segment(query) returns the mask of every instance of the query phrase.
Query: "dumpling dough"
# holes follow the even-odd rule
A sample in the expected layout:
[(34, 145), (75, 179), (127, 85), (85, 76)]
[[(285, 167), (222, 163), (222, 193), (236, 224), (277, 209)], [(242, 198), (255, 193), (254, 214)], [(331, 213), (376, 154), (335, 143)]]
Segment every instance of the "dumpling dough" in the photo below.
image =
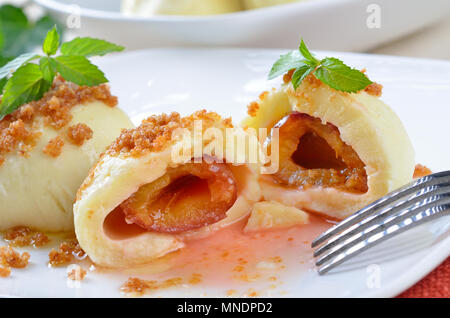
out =
[(145, 16), (162, 15), (207, 15), (220, 14), (238, 11), (242, 8), (239, 0), (158, 0), (122, 0), (122, 13), (129, 15)]
[[(383, 195), (411, 181), (414, 169), (414, 150), (403, 125), (395, 113), (377, 97), (377, 87), (373, 86), (358, 93), (351, 94), (335, 91), (310, 74), (295, 91), (288, 77), (280, 89), (262, 94), (260, 99), (249, 106), (249, 117), (242, 122), (244, 126), (256, 128), (262, 127), (271, 128), (276, 124), (281, 127), (279, 141), (281, 154), (285, 144), (300, 130), (305, 136), (309, 131), (309, 136), (321, 135), (334, 143), (335, 148), (326, 160), (333, 161), (342, 160), (337, 153), (345, 151), (356, 163), (355, 170), (365, 171), (359, 180), (359, 191), (350, 191), (347, 185), (351, 178), (338, 186), (326, 183), (335, 177), (339, 169), (346, 169), (346, 163), (341, 161), (342, 167), (332, 172), (318, 162), (309, 163), (310, 167), (303, 167), (295, 161), (294, 154), (284, 162), (289, 167), (284, 167), (281, 158), (278, 172), (284, 173), (284, 178), (274, 178), (275, 174), (261, 176), (260, 183), (265, 200), (275, 200), (284, 204), (319, 213), (338, 219), (342, 219)], [(308, 127), (319, 126), (319, 131), (292, 126), (290, 133), (283, 135), (282, 130), (287, 122), (295, 123), (292, 117), (308, 122)], [(295, 156), (314, 157), (314, 151), (298, 146)], [(294, 148), (301, 144), (299, 138)], [(319, 179), (322, 175), (326, 176), (330, 172), (327, 178)]]
[(309, 215), (305, 212), (294, 207), (284, 205), (275, 201), (265, 201), (254, 204), (251, 214), (244, 229), (244, 232), (249, 232), (265, 230), (271, 230), (291, 227), (294, 226), (308, 224), (309, 222)]
[(303, 0), (242, 0), (244, 5), (244, 8), (247, 10), (277, 5), (302, 1)]
[[(261, 195), (257, 179), (259, 174), (258, 163), (233, 165), (236, 161), (228, 150), (233, 144), (233, 139), (227, 139), (223, 144), (223, 152), (209, 147), (214, 139), (206, 137), (207, 132), (216, 131), (224, 135), (227, 128), (231, 128), (231, 122), (220, 118), (218, 114), (201, 111), (182, 119), (177, 113), (150, 117), (134, 130), (125, 131), (101, 158), (79, 190), (74, 208), (76, 235), (81, 246), (95, 263), (110, 267), (120, 267), (145, 263), (183, 247), (187, 240), (205, 237), (219, 229), (243, 218), (249, 214), (253, 203), (259, 201)], [(180, 158), (176, 156), (183, 145), (201, 145), (200, 153), (194, 156), (191, 151)], [(190, 162), (199, 156), (223, 160), (218, 164), (212, 163), (206, 170), (202, 168), (204, 163)], [(203, 128), (199, 131), (205, 136), (198, 141), (193, 127), (200, 122)], [(178, 128), (184, 128), (193, 133), (171, 138)], [(239, 133), (246, 137), (256, 139), (240, 128)], [(207, 191), (198, 184), (208, 182)], [(241, 158), (246, 158), (245, 153), (236, 153)]]
[[(72, 118), (65, 126), (57, 130), (44, 123), (44, 117), (38, 114), (33, 120), (25, 125), (28, 130), (38, 134), (35, 146), (28, 151), (18, 148), (3, 155), (3, 162), (0, 166), (0, 231), (16, 226), (26, 226), (43, 231), (68, 231), (73, 230), (73, 204), (75, 200), (76, 191), (88, 174), (89, 170), (98, 159), (99, 155), (120, 133), (121, 129), (133, 127), (125, 113), (118, 108), (107, 105), (102, 101), (91, 98), (88, 102), (73, 106), (70, 111)], [(67, 128), (80, 123), (87, 125), (93, 132), (92, 137), (80, 146), (71, 143), (67, 137)], [(49, 141), (58, 135), (64, 143), (59, 154), (56, 158), (43, 152)], [(25, 110), (27, 106), (22, 106), (19, 112)], [(2, 128), (4, 133), (6, 128)]]

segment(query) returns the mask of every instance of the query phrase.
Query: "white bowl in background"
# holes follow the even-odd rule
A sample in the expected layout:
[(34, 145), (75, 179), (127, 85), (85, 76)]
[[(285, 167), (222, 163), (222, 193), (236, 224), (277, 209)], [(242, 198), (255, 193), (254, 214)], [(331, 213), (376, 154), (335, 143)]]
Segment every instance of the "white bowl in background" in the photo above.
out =
[[(120, 13), (120, 0), (34, 0), (48, 10), (51, 15), (64, 24), (69, 20), (71, 26), (80, 26), (73, 29), (73, 34), (103, 38), (123, 45), (130, 49), (158, 47), (185, 46), (269, 47), (290, 48), (297, 46), (301, 35), (313, 49), (351, 51), (365, 51), (412, 32), (441, 19), (450, 13), (450, 0), (376, 0), (377, 7), (373, 7), (374, 0), (313, 0), (246, 11), (210, 16), (168, 16), (138, 17), (126, 16)], [(380, 28), (368, 28), (366, 19), (379, 8)]]

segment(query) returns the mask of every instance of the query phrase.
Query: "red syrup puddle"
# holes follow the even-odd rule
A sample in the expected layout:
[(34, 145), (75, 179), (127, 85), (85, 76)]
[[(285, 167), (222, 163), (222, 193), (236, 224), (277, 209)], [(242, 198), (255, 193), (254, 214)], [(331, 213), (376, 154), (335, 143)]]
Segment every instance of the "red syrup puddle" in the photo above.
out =
[(261, 285), (274, 289), (295, 276), (296, 277), (306, 271), (313, 269), (311, 241), (334, 223), (319, 216), (310, 215), (310, 224), (292, 227), (287, 229), (274, 230), (248, 233), (243, 232), (247, 219), (243, 220), (220, 230), (207, 237), (186, 242), (185, 248), (167, 255), (151, 263), (137, 267), (118, 270), (99, 270), (113, 274), (118, 272), (126, 277), (137, 277), (141, 279), (162, 282), (167, 280), (178, 279), (180, 285), (196, 285), (204, 289), (223, 289), (223, 295), (234, 296), (243, 296), (235, 289), (250, 288), (255, 288), (253, 293), (255, 297), (261, 294)]

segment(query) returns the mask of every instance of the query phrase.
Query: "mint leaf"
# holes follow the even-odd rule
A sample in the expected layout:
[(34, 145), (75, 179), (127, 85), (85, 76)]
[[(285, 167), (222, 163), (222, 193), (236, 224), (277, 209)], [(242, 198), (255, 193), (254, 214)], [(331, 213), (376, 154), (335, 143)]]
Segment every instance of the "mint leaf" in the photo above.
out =
[(295, 68), (291, 78), (292, 84), (295, 90), (308, 75), (312, 73), (320, 80), (327, 85), (337, 90), (351, 93), (362, 90), (372, 83), (363, 73), (356, 69), (353, 69), (337, 59), (331, 57), (319, 60), (311, 53), (302, 39), (298, 50), (281, 56), (273, 65), (268, 77), (270, 79), (277, 77)]
[(337, 90), (351, 93), (352, 92), (357, 92), (365, 88), (372, 83), (363, 73), (358, 70), (351, 68), (338, 59), (334, 58), (327, 57), (321, 61), (321, 65), (318, 67), (314, 73), (317, 78), (329, 86)]
[(48, 56), (56, 54), (57, 51), (59, 46), (59, 35), (57, 31), (56, 26), (52, 26), (54, 27), (49, 31), (48, 31), (42, 47), (44, 53), (48, 55)]
[(104, 40), (87, 37), (81, 38), (79, 37), (65, 43), (61, 47), (61, 55), (76, 55), (88, 57), (95, 56), (101, 56), (107, 54), (107, 53), (123, 51), (124, 47), (109, 42)]
[(299, 47), (299, 50), (302, 56), (307, 60), (312, 62), (317, 65), (319, 62), (312, 54), (307, 47), (302, 38), (301, 41), (301, 43)]
[(83, 56), (59, 56), (53, 59), (56, 69), (61, 75), (65, 79), (79, 85), (90, 86), (95, 86), (109, 81), (105, 77), (103, 72), (99, 70), (97, 66), (91, 64), (87, 58)]
[(41, 71), (38, 65), (29, 63), (16, 70), (10, 79), (9, 79), (4, 88), (4, 93), (2, 98), (2, 102), (0, 106), (0, 120), (4, 118), (8, 114), (12, 112), (20, 106), (29, 102), (40, 99), (46, 91), (50, 88), (51, 84), (44, 79)]
[(52, 83), (55, 76), (56, 71), (54, 70), (56, 69), (54, 60), (50, 57), (42, 57), (39, 62), (39, 66), (45, 80), (51, 83)]
[(21, 66), (26, 63), (30, 61), (39, 57), (40, 56), (34, 53), (25, 53), (10, 61), (0, 68), (0, 79), (7, 77), (9, 75)]
[(298, 87), (307, 75), (308, 76), (313, 70), (314, 72), (314, 67), (308, 66), (307, 64), (296, 69), (292, 76), (292, 82), (294, 89), (297, 89)]
[(302, 57), (298, 51), (293, 51), (283, 55), (281, 55), (279, 59), (274, 63), (268, 77), (269, 80), (273, 79), (281, 75), (282, 75), (292, 69), (305, 65), (305, 60), (302, 59)]

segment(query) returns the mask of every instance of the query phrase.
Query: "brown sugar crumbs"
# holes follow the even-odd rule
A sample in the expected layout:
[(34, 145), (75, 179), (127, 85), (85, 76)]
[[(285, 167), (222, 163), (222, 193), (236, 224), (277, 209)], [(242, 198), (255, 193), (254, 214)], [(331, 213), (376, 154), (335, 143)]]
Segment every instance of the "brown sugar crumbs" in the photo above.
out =
[(254, 117), (256, 116), (259, 109), (259, 105), (258, 102), (254, 101), (247, 106), (247, 112), (249, 116)]
[(82, 266), (76, 265), (75, 264), (74, 268), (69, 271), (67, 275), (67, 278), (74, 281), (81, 281), (86, 277), (87, 273), (88, 272), (81, 267)]
[(75, 259), (80, 260), (86, 257), (86, 253), (82, 249), (79, 244), (77, 240), (70, 240), (72, 241), (62, 242), (60, 245), (58, 250), (52, 249), (49, 254), (49, 264), (52, 266), (59, 266), (66, 265), (70, 263)]
[(427, 167), (423, 165), (419, 164), (417, 164), (414, 171), (413, 178), (420, 178), (426, 176), (433, 173), (432, 172), (428, 167)]
[(67, 134), (70, 142), (76, 145), (81, 146), (87, 140), (91, 139), (93, 135), (93, 133), (92, 129), (85, 124), (83, 123), (79, 123), (77, 124), (69, 127), (68, 130)]
[(0, 277), (8, 277), (11, 272), (11, 268), (24, 268), (28, 265), (30, 254), (26, 252), (21, 254), (14, 249), (10, 246), (0, 246)]
[(145, 280), (138, 278), (134, 277), (130, 277), (120, 288), (121, 292), (127, 294), (131, 294), (142, 295), (148, 291), (156, 290), (165, 289), (182, 285), (187, 283), (192, 285), (199, 284), (202, 280), (202, 275), (197, 273), (193, 273), (190, 278), (185, 281), (183, 278), (179, 277), (170, 278), (162, 281), (150, 280)]
[(47, 145), (43, 148), (43, 152), (48, 155), (55, 158), (59, 156), (61, 154), (64, 143), (63, 139), (61, 137), (57, 136), (49, 141)]
[(34, 231), (27, 227), (23, 226), (19, 226), (10, 229), (5, 232), (4, 238), (10, 245), (19, 247), (32, 246), (37, 247), (41, 247), (45, 245), (50, 241), (47, 235), (41, 232)]
[(232, 128), (231, 119), (223, 119), (216, 113), (203, 110), (195, 112), (193, 115), (186, 117), (181, 117), (179, 113), (175, 112), (168, 114), (155, 115), (145, 119), (139, 127), (133, 129), (123, 130), (121, 134), (108, 149), (107, 152), (110, 155), (118, 155), (122, 153), (130, 154), (136, 157), (144, 154), (150, 151), (160, 151), (167, 147), (172, 137), (172, 133), (178, 128), (192, 129), (196, 120), (202, 120), (202, 130), (212, 127), (220, 125), (226, 128)]
[(379, 97), (382, 95), (382, 90), (383, 86), (380, 84), (373, 82), (375, 83), (370, 84), (363, 90), (367, 93), (374, 96)]
[(40, 100), (31, 102), (20, 107), (0, 121), (0, 157), (4, 157), (4, 154), (16, 151), (20, 154), (24, 155), (35, 146), (41, 133), (33, 130), (36, 125), (33, 125), (33, 121), (38, 117), (43, 118), (44, 124), (58, 130), (67, 125), (72, 118), (71, 110), (75, 105), (82, 104), (96, 100), (100, 101), (109, 106), (113, 107), (117, 105), (117, 97), (111, 95), (108, 84), (103, 84), (95, 87), (79, 86), (73, 83), (65, 81), (62, 77), (58, 76), (54, 81), (51, 88)]

